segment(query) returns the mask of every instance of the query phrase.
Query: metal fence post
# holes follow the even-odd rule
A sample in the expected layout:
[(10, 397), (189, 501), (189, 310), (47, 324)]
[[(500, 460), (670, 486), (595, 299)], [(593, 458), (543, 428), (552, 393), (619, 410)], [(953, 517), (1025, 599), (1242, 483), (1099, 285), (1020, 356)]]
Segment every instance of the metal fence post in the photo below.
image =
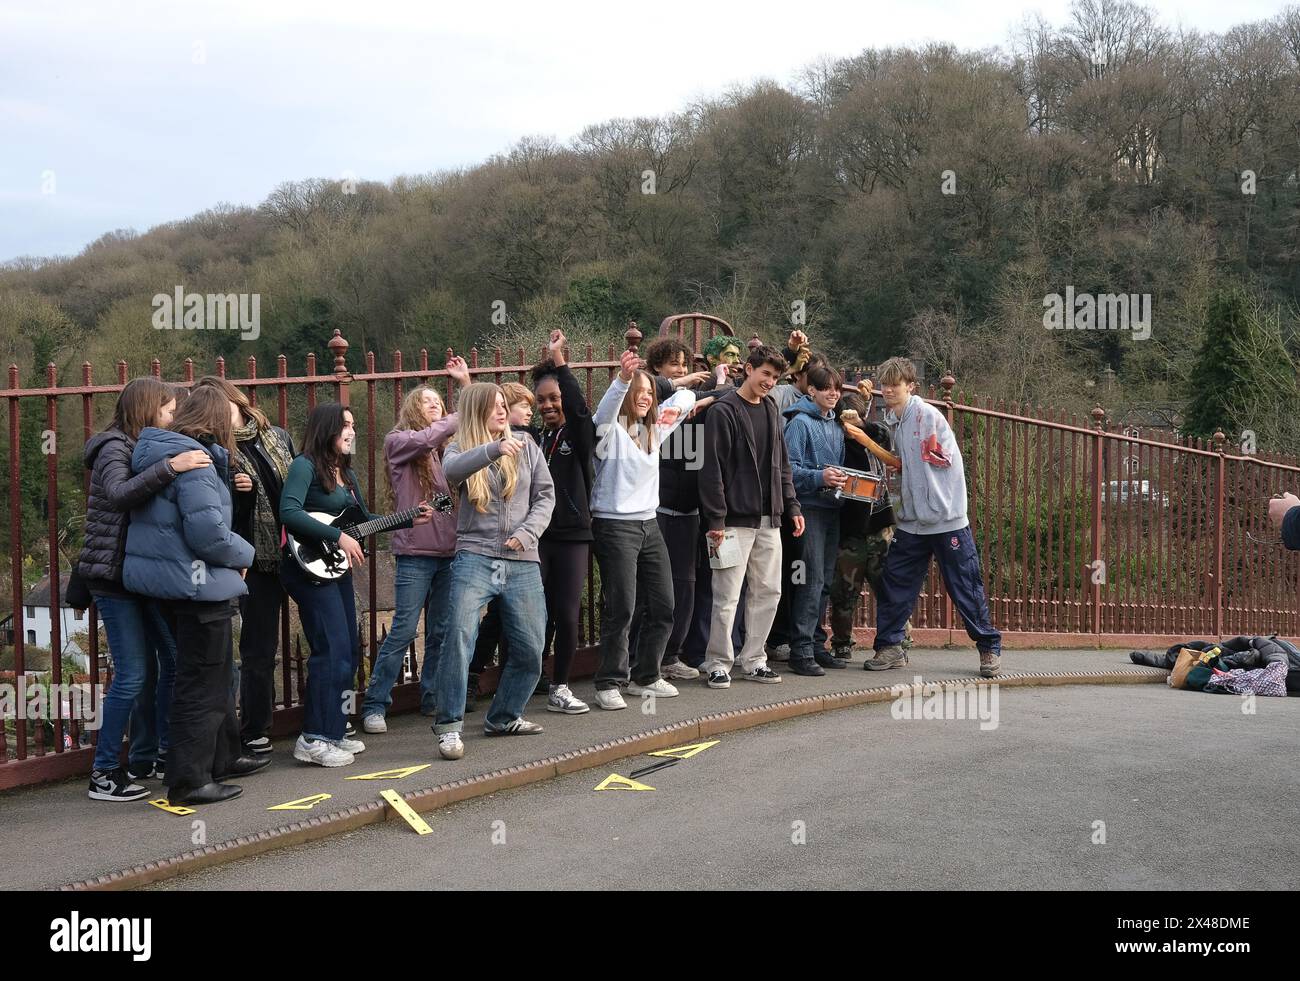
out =
[(1102, 556), (1102, 504), (1104, 488), (1103, 475), (1104, 432), (1105, 410), (1099, 404), (1090, 412), (1094, 421), (1095, 434), (1093, 438), (1093, 477), (1092, 481), (1093, 497), (1092, 522), (1092, 561), (1090, 565), (1090, 573), (1092, 612), (1092, 631), (1096, 636), (1099, 647), (1102, 630), (1101, 606), (1102, 600), (1102, 586), (1106, 578), (1105, 574), (1098, 576), (1097, 571), (1105, 568)]
[(1213, 617), (1215, 640), (1223, 638), (1223, 542), (1225, 497), (1226, 459), (1224, 444), (1227, 436), (1220, 430), (1216, 430), (1213, 437), (1218, 455), (1217, 461), (1215, 509), (1214, 545), (1215, 550), (1213, 580)]

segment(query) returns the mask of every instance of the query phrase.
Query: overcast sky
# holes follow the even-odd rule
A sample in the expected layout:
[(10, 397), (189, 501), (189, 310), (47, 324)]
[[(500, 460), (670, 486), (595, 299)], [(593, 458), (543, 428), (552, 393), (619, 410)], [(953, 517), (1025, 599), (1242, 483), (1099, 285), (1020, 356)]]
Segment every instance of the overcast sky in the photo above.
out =
[[(867, 48), (942, 40), (968, 49), (1005, 45), (1012, 31), (1035, 11), (1059, 26), (1067, 20), (1068, 2), (912, 0), (905, 4), (832, 0), (666, 0), (538, 3), (519, 0), (251, 0), (65, 3), (58, 0), (0, 0), (0, 261), (22, 255), (74, 254), (109, 229), (151, 227), (224, 202), (256, 205), (280, 182), (311, 177), (378, 179), (472, 164), (532, 133), (568, 141), (586, 125), (614, 117), (663, 114), (758, 77), (790, 82), (801, 68), (823, 56), (847, 56)], [(1282, 5), (1254, 0), (1156, 0), (1164, 24), (1214, 31), (1274, 15)]]

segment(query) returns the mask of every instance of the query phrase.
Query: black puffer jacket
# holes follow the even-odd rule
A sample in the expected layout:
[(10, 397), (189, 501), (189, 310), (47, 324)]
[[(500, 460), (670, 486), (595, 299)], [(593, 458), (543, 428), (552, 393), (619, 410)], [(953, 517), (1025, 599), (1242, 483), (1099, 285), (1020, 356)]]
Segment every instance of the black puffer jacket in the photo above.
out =
[(131, 509), (143, 503), (174, 480), (175, 476), (165, 460), (136, 475), (132, 473), (131, 460), (135, 442), (119, 429), (109, 428), (91, 437), (85, 447), (83, 457), (86, 467), (92, 471), (88, 496), (85, 539), (76, 570), (94, 593), (114, 584), (120, 590), (121, 585), (127, 526)]
[[(1269, 637), (1257, 636), (1237, 636), (1217, 645), (1223, 652), (1216, 666), (1225, 671), (1236, 669), (1254, 670), (1279, 661), (1287, 664), (1286, 688), (1289, 695), (1300, 695), (1300, 650), (1274, 635)], [(1184, 647), (1205, 651), (1216, 645), (1200, 640), (1193, 640), (1171, 646), (1164, 655), (1135, 651), (1129, 655), (1134, 663), (1171, 670), (1176, 663), (1178, 651)]]

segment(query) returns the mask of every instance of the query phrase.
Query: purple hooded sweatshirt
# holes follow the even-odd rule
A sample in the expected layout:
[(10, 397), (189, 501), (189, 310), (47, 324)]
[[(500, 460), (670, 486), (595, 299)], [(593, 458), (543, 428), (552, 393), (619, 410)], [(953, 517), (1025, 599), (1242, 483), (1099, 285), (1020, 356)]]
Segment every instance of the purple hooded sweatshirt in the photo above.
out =
[[(441, 418), (422, 430), (397, 430), (389, 432), (384, 441), (384, 455), (393, 491), (395, 512), (415, 507), (423, 497), (415, 465), (422, 455), (428, 455), (431, 460), (434, 493), (450, 494), (441, 461), (441, 450), (458, 429), (458, 414), (452, 413)], [(392, 547), (394, 554), (406, 555), (452, 557), (456, 547), (456, 515), (454, 511), (449, 513), (435, 512), (429, 524), (394, 531)]]

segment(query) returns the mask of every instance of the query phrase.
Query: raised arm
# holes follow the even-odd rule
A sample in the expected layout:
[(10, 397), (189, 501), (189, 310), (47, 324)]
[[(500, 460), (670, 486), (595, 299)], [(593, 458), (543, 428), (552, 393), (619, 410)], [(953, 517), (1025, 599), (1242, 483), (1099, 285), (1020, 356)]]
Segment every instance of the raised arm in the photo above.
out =
[(438, 420), (422, 430), (394, 430), (385, 437), (384, 450), (385, 459), (391, 464), (398, 465), (414, 460), (424, 453), (436, 450), (449, 440), (457, 432), (459, 419), (458, 414), (454, 413)]
[(457, 442), (449, 442), (443, 458), (443, 470), (449, 484), (461, 484), (472, 474), (490, 465), (502, 455), (501, 441), (494, 440), (488, 443), (462, 451)]

